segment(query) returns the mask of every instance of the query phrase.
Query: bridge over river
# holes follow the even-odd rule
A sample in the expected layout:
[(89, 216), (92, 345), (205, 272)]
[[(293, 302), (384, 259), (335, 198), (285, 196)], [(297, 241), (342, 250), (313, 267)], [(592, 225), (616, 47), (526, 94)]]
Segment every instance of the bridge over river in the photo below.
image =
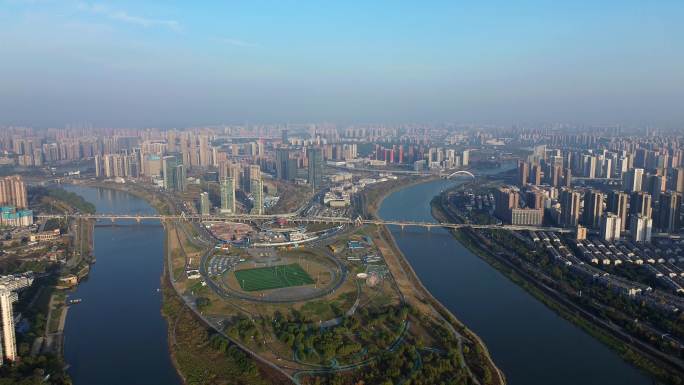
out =
[(113, 223), (123, 220), (132, 220), (138, 222), (145, 220), (172, 221), (176, 220), (216, 222), (220, 221), (243, 222), (284, 220), (288, 222), (305, 224), (312, 223), (342, 225), (378, 225), (397, 226), (402, 228), (411, 227), (428, 228), (442, 228), (457, 229), (464, 228), (508, 230), (513, 231), (543, 231), (559, 233), (570, 233), (573, 229), (554, 227), (519, 225), (512, 225), (457, 223), (441, 223), (410, 221), (354, 218), (344, 217), (310, 216), (305, 217), (294, 214), (261, 215), (255, 214), (213, 215), (179, 214), (181, 215), (113, 214), (100, 213), (96, 214), (52, 215), (37, 215), (37, 219), (52, 219), (75, 218), (95, 220), (105, 220)]

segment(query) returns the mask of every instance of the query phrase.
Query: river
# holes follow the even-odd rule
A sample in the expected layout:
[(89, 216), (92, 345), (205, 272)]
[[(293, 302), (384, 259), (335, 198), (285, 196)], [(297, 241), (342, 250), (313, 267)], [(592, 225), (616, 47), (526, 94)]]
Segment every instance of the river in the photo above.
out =
[[(483, 339), (496, 363), (505, 374), (510, 385), (632, 385), (651, 384), (652, 380), (642, 372), (622, 360), (619, 355), (574, 325), (562, 318), (468, 250), (444, 229), (427, 230), (411, 228), (402, 229), (390, 227), (400, 249), (406, 257), (427, 289), (458, 318)], [(459, 183), (453, 180), (438, 180), (401, 189), (391, 194), (383, 201), (378, 215), (386, 220), (434, 221), (430, 207), (430, 200), (442, 191)]]
[[(161, 293), (157, 292), (163, 270), (164, 252), (164, 231), (157, 221), (138, 225), (111, 227), (96, 227), (94, 233), (94, 252), (97, 262), (93, 265), (88, 278), (80, 284), (71, 298), (82, 298), (83, 302), (69, 309), (66, 320), (64, 353), (66, 362), (70, 366), (68, 371), (75, 385), (149, 385), (153, 384), (174, 385), (181, 383), (170, 359), (167, 342), (167, 325), (160, 312), (162, 302)], [(155, 213), (154, 209), (143, 200), (128, 193), (113, 190), (75, 186), (64, 186), (68, 190), (74, 192), (95, 205), (98, 212), (109, 213)]]
[[(396, 242), (427, 288), (461, 320), (483, 338), (495, 361), (504, 372), (510, 385), (612, 385), (651, 384), (651, 379), (621, 360), (618, 355), (577, 327), (561, 318), (466, 249), (445, 230), (392, 229)], [(82, 303), (71, 307), (68, 313), (65, 332), (65, 359), (70, 366), (69, 373), (76, 385), (161, 384), (167, 385), (181, 384), (167, 350), (167, 326), (160, 314), (161, 296), (157, 291), (163, 266), (164, 240), (163, 228), (152, 222), (141, 226), (97, 227), (94, 236), (96, 262), (87, 280), (71, 296), (84, 299)], [(459, 182), (451, 180), (438, 180), (401, 189), (389, 195), (382, 204), (378, 214), (385, 219), (398, 219), (433, 222), (429, 205), (432, 197)], [(153, 209), (143, 200), (124, 192), (67, 185), (68, 190), (77, 193), (96, 206), (99, 213), (154, 213)]]

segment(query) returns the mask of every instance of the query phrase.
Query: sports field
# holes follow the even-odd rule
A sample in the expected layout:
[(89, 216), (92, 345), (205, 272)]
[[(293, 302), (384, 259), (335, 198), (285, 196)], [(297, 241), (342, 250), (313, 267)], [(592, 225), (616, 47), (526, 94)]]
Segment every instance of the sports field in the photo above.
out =
[(257, 291), (302, 285), (313, 284), (314, 280), (296, 262), (292, 264), (250, 269), (238, 270), (233, 273), (243, 291)]

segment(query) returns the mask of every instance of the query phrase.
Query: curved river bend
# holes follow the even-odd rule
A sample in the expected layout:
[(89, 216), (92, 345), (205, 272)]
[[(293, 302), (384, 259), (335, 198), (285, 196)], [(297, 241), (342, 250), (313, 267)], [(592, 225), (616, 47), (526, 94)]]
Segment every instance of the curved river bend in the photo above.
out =
[[(83, 302), (70, 308), (67, 314), (64, 349), (66, 362), (70, 365), (69, 372), (75, 385), (150, 385), (154, 384), (176, 385), (181, 383), (171, 362), (167, 342), (167, 325), (160, 312), (162, 299), (158, 289), (163, 268), (164, 254), (164, 231), (157, 221), (130, 226), (110, 227), (96, 227), (94, 233), (94, 254), (97, 261), (92, 267), (88, 279), (79, 285), (72, 298), (82, 298)], [(130, 214), (141, 213), (154, 214), (155, 210), (143, 200), (125, 192), (77, 186), (64, 186), (68, 190), (78, 194), (96, 206), (98, 212)]]
[[(433, 229), (429, 232), (425, 229), (389, 227), (400, 249), (408, 260), (427, 289), (458, 318), (483, 339), (497, 365), (504, 371), (510, 385), (645, 385), (653, 383), (649, 377), (625, 362), (613, 351), (577, 327), (562, 318), (468, 250), (444, 229)], [(431, 214), (430, 201), (442, 191), (460, 182), (451, 180), (438, 180), (408, 187), (390, 194), (383, 202), (378, 215), (386, 220), (435, 221)]]
[[(428, 289), (459, 318), (483, 338), (496, 362), (505, 373), (510, 385), (611, 385), (652, 384), (651, 380), (639, 371), (621, 360), (616, 354), (581, 330), (557, 315), (470, 252), (443, 229), (423, 230), (390, 228), (398, 245)], [(83, 282), (72, 296), (84, 299), (82, 303), (71, 307), (68, 314), (65, 332), (65, 357), (70, 366), (69, 372), (76, 385), (161, 384), (181, 384), (169, 356), (167, 345), (167, 326), (160, 314), (161, 296), (156, 290), (162, 273), (164, 250), (164, 231), (160, 226), (97, 227), (94, 234), (96, 262), (87, 281)], [(424, 221), (433, 221), (430, 210), (430, 199), (458, 181), (438, 180), (401, 189), (386, 198), (378, 212), (382, 218)], [(129, 213), (154, 213), (153, 209), (143, 200), (124, 192), (67, 185), (68, 190), (77, 193), (96, 205), (98, 212)]]

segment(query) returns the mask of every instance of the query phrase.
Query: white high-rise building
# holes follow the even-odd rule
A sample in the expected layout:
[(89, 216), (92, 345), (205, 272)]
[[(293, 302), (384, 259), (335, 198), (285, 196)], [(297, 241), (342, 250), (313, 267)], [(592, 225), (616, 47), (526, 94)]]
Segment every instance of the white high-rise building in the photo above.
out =
[(652, 226), (653, 222), (652, 219), (640, 214), (632, 215), (630, 225), (630, 234), (632, 238), (635, 242), (650, 242), (651, 238), (652, 230)]
[(620, 238), (621, 226), (621, 218), (616, 215), (611, 213), (607, 213), (602, 216), (600, 226), (600, 239), (611, 242)]
[(1, 338), (2, 336), (2, 344), (0, 358), (0, 364), (3, 364), (3, 358), (13, 362), (16, 358), (16, 348), (15, 333), (12, 306), (12, 292), (8, 290), (2, 290), (0, 293), (0, 322), (2, 329)]
[(3, 358), (14, 362), (17, 358), (14, 318), (12, 306), (18, 297), (15, 291), (27, 287), (31, 285), (33, 281), (33, 277), (31, 273), (8, 276), (0, 276), (0, 336), (1, 340), (0, 347), (0, 366), (3, 362)]
[(635, 168), (623, 174), (624, 176), (624, 190), (628, 192), (637, 192), (642, 191), (642, 184), (644, 169), (640, 168)]

